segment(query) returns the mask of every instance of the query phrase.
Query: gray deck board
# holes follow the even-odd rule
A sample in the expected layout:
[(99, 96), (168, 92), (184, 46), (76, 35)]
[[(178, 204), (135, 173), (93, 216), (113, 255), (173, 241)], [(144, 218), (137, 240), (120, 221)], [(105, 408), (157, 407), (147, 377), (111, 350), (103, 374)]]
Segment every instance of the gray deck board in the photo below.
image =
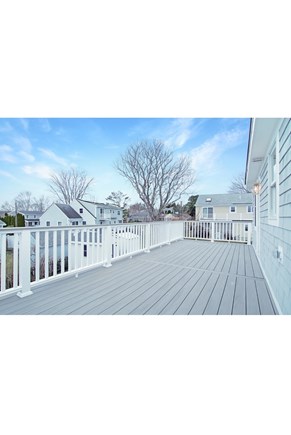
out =
[(235, 292), (234, 295), (233, 308), (232, 313), (235, 314), (239, 315), (246, 314), (246, 306), (245, 285), (245, 278), (240, 276), (238, 276), (236, 282)]
[(111, 268), (100, 267), (79, 273), (78, 277), (71, 275), (33, 287), (33, 295), (23, 299), (18, 298), (15, 294), (0, 299), (0, 314), (77, 314), (105, 315), (118, 314), (140, 314), (165, 315), (180, 314), (276, 314), (276, 309), (252, 246), (233, 243), (185, 240), (151, 250), (149, 254), (143, 253), (133, 257), (114, 262)]
[(227, 315), (232, 314), (233, 302), (234, 295), (235, 291), (236, 281), (236, 276), (234, 275), (228, 275), (226, 284), (224, 290), (220, 305), (218, 312), (218, 314), (222, 314)]
[(227, 275), (225, 275), (221, 274), (218, 279), (211, 295), (209, 299), (206, 307), (203, 313), (204, 314), (218, 314), (219, 309), (222, 298), (226, 284), (227, 280)]
[(254, 315), (260, 314), (260, 310), (257, 292), (255, 280), (253, 279), (248, 279), (247, 277), (246, 282), (246, 310), (247, 314)]

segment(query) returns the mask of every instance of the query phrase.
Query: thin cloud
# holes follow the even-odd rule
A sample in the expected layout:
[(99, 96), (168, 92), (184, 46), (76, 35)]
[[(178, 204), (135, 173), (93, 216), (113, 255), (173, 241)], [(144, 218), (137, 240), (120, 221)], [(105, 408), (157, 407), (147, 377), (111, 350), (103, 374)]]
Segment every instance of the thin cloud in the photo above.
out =
[(9, 132), (13, 131), (13, 127), (11, 125), (8, 121), (4, 121), (0, 126), (0, 132), (3, 133)]
[(41, 127), (43, 131), (48, 133), (49, 132), (53, 129), (52, 128), (48, 120), (49, 119), (43, 118), (38, 120), (40, 121), (39, 122)]
[(27, 137), (21, 136), (17, 136), (15, 137), (14, 138), (14, 143), (18, 145), (21, 149), (21, 151), (24, 151), (28, 153), (32, 150), (32, 145), (30, 141)]
[(18, 153), (20, 157), (27, 161), (31, 162), (35, 161), (35, 157), (32, 154), (25, 151), (21, 151)]
[(21, 118), (19, 120), (22, 126), (25, 131), (28, 131), (29, 127), (29, 121), (27, 119)]
[(49, 166), (42, 164), (36, 164), (32, 166), (28, 165), (22, 167), (24, 173), (25, 173), (28, 175), (32, 175), (42, 179), (49, 179), (51, 176), (53, 172), (53, 171)]
[(172, 121), (170, 125), (167, 129), (165, 133), (166, 138), (165, 141), (165, 145), (172, 148), (182, 148), (187, 141), (191, 138), (192, 134), (192, 128), (194, 123), (194, 119), (187, 119), (189, 118), (183, 119), (176, 119)]
[(16, 176), (15, 178), (11, 173), (6, 171), (0, 170), (0, 175), (11, 179), (16, 180)]
[(237, 129), (235, 130), (226, 131), (215, 134), (213, 137), (206, 141), (200, 146), (192, 150), (190, 155), (192, 160), (192, 167), (206, 174), (210, 172), (215, 168), (217, 162), (222, 155), (227, 151), (240, 145), (242, 139), (245, 133), (243, 130)]
[(3, 161), (10, 163), (14, 163), (16, 162), (16, 158), (15, 157), (12, 153), (13, 153), (13, 148), (8, 145), (0, 145), (0, 160)]
[(57, 155), (52, 151), (46, 148), (38, 148), (44, 156), (50, 159), (63, 166), (67, 166), (68, 165), (67, 160)]

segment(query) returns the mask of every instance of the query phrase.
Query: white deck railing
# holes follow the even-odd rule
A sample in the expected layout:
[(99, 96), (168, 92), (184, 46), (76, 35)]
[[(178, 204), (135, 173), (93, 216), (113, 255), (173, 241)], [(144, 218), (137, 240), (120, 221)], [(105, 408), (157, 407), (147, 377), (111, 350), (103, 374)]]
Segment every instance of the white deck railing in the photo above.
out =
[(206, 221), (189, 221), (185, 222), (185, 233), (184, 237), (191, 239), (199, 239), (215, 241), (226, 241), (230, 242), (251, 243), (252, 227), (252, 223), (248, 221), (241, 221), (237, 222), (227, 221)]
[(251, 237), (251, 224), (246, 222), (178, 221), (174, 222), (164, 222), (114, 225), (108, 226), (84, 226), (21, 228), (0, 229), (0, 279), (1, 285), (0, 296), (17, 291), (20, 298), (32, 293), (31, 290), (35, 285), (44, 283), (83, 270), (100, 265), (108, 267), (116, 260), (142, 252), (149, 252), (151, 248), (157, 247), (183, 238), (192, 239), (201, 239), (215, 241), (228, 241), (250, 243)]
[(163, 245), (183, 238), (184, 223), (180, 221), (175, 222), (166, 222), (131, 224), (124, 224), (107, 226), (57, 227), (20, 228), (0, 229), (0, 279), (1, 285), (0, 296), (17, 291), (20, 298), (32, 293), (31, 289), (37, 284), (44, 283), (71, 273), (77, 274), (79, 271), (100, 265), (109, 267), (113, 261), (142, 252), (149, 252), (151, 248)]

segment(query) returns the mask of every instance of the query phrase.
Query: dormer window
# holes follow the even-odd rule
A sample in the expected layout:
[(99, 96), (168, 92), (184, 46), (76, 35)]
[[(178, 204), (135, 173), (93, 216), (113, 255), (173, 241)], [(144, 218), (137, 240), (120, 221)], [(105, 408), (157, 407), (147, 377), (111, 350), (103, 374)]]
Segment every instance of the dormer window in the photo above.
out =
[(80, 214), (84, 213), (83, 212), (83, 208), (80, 208), (79, 211)]
[(211, 202), (212, 200), (212, 198), (206, 198), (206, 202)]

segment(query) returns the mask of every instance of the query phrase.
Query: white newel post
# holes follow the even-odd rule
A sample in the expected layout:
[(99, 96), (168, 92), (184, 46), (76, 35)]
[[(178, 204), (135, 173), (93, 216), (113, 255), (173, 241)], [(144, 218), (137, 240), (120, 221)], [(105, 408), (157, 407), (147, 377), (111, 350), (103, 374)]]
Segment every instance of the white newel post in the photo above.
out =
[(147, 223), (145, 226), (145, 251), (143, 252), (149, 253), (150, 251), (150, 223)]
[(213, 222), (211, 222), (211, 242), (214, 242), (214, 227), (215, 223)]
[(105, 267), (107, 268), (112, 266), (111, 260), (112, 258), (112, 240), (111, 227), (108, 226), (103, 228), (103, 234), (104, 254), (104, 262), (103, 267)]
[(22, 231), (21, 235), (20, 246), (20, 254), (19, 252), (20, 260), (19, 266), (20, 280), (21, 290), (17, 294), (18, 297), (22, 298), (34, 293), (31, 290), (30, 284), (31, 266), (30, 238), (30, 231)]

